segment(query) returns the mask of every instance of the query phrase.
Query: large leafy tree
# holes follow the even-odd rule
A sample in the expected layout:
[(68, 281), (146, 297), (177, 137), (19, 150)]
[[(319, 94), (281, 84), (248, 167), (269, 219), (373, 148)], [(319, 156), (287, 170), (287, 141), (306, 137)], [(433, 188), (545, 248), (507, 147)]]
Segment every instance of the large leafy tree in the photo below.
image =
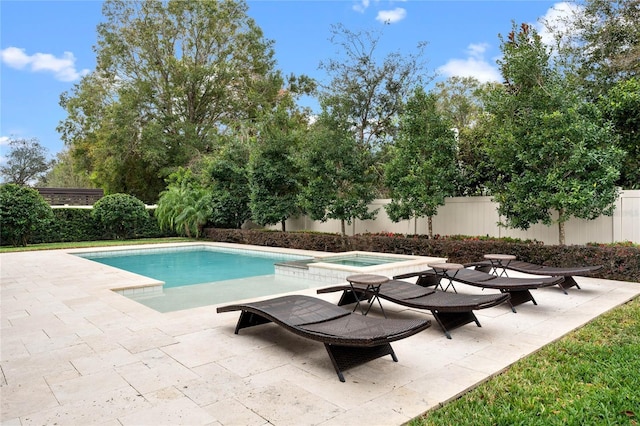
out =
[(603, 110), (606, 118), (613, 123), (614, 129), (620, 137), (619, 146), (627, 152), (621, 166), (621, 175), (618, 185), (627, 189), (640, 189), (640, 76), (618, 82), (609, 91), (606, 96), (601, 97), (599, 104)]
[(39, 187), (62, 188), (93, 188), (95, 185), (91, 182), (90, 177), (86, 171), (81, 171), (75, 168), (73, 160), (68, 149), (65, 149), (57, 154), (52, 167), (45, 175), (41, 177), (37, 184)]
[(346, 223), (350, 223), (355, 219), (367, 220), (375, 218), (377, 212), (369, 210), (368, 206), (376, 196), (376, 177), (373, 165), (373, 157), (370, 151), (355, 139), (353, 134), (344, 122), (336, 119), (325, 110), (314, 124), (301, 152), (300, 161), (304, 184), (301, 194), (301, 205), (313, 220), (325, 221), (329, 219), (341, 220), (341, 235), (346, 235)]
[(417, 53), (404, 56), (398, 52), (389, 53), (383, 59), (377, 56), (381, 34), (373, 31), (353, 32), (340, 25), (334, 25), (331, 30), (332, 35), (330, 39), (338, 48), (336, 55), (320, 64), (320, 68), (327, 72), (331, 82), (322, 88), (320, 96), (323, 107), (330, 109), (333, 116), (338, 118), (353, 132), (355, 140), (363, 146), (374, 147), (389, 141), (395, 133), (398, 115), (406, 98), (411, 92), (427, 75), (422, 58), (425, 43), (418, 44)]
[(488, 111), (494, 115), (494, 131), (488, 149), (500, 176), (491, 189), (508, 226), (525, 229), (538, 221), (548, 225), (553, 223), (553, 213), (558, 213), (559, 243), (564, 245), (564, 223), (572, 216), (585, 219), (593, 219), (603, 214), (611, 214), (617, 194), (615, 183), (619, 175), (620, 162), (624, 153), (613, 143), (615, 136), (611, 128), (603, 123), (600, 112), (595, 105), (580, 98), (550, 61), (550, 54), (533, 28), (525, 24), (518, 29), (515, 24), (513, 30), (501, 44), (503, 58), (499, 63), (505, 83), (503, 87), (494, 91), (487, 106)]
[(300, 148), (302, 138), (307, 126), (306, 117), (295, 110), (291, 98), (283, 94), (283, 99), (272, 113), (264, 117), (257, 143), (251, 153), (249, 168), (250, 206), (252, 214), (252, 220), (261, 225), (269, 225), (281, 223), (282, 230), (286, 231), (285, 224), (286, 219), (302, 212), (299, 205), (300, 179), (296, 155)]
[(206, 183), (206, 187), (211, 193), (213, 211), (212, 211), (210, 223), (214, 226), (222, 228), (241, 228), (245, 221), (251, 218), (250, 201), (249, 174), (248, 167), (250, 152), (247, 141), (232, 139), (225, 143), (219, 153), (203, 160), (205, 164), (202, 171)]
[(37, 138), (28, 139), (22, 138), (11, 138), (9, 141), (10, 150), (7, 156), (5, 164), (0, 166), (0, 175), (6, 183), (11, 183), (19, 185), (27, 185), (34, 182), (38, 179), (43, 177), (52, 166), (52, 162), (47, 159), (47, 152), (46, 148), (42, 146)]
[(272, 104), (283, 84), (280, 74), (274, 71), (272, 42), (264, 39), (262, 31), (247, 14), (247, 5), (243, 0), (203, 1), (141, 1), (107, 0), (103, 7), (104, 22), (98, 26), (97, 67), (68, 93), (62, 94), (61, 105), (68, 111), (68, 117), (58, 126), (63, 138), (70, 146), (75, 157), (84, 162), (87, 169), (92, 171), (96, 182), (109, 192), (123, 191), (135, 194), (147, 201), (154, 201), (164, 184), (164, 178), (179, 166), (186, 166), (194, 157), (215, 151), (216, 136), (252, 122), (263, 107)]
[(573, 13), (562, 24), (563, 31), (555, 28), (559, 42), (560, 52), (567, 64), (574, 68), (580, 85), (585, 88), (593, 100), (607, 93), (617, 82), (639, 76), (640, 70), (640, 0), (585, 0), (573, 9)]
[(451, 122), (438, 113), (436, 95), (425, 93), (423, 89), (417, 89), (408, 102), (402, 116), (399, 136), (391, 151), (391, 159), (385, 170), (385, 180), (392, 198), (391, 202), (385, 207), (390, 218), (395, 221), (417, 217), (428, 217), (428, 228), (429, 236), (433, 236), (432, 217), (437, 214), (437, 208), (445, 203), (445, 197), (454, 195), (457, 171), (456, 156), (456, 141)]
[(485, 195), (488, 191), (487, 182), (495, 181), (495, 169), (484, 149), (486, 137), (491, 131), (491, 122), (486, 117), (484, 110), (484, 94), (491, 90), (496, 83), (483, 83), (472, 77), (451, 77), (445, 81), (438, 82), (432, 92), (436, 95), (438, 110), (441, 114), (450, 121), (456, 132), (457, 140), (457, 159), (459, 171), (456, 183), (456, 195), (466, 196), (473, 195)]

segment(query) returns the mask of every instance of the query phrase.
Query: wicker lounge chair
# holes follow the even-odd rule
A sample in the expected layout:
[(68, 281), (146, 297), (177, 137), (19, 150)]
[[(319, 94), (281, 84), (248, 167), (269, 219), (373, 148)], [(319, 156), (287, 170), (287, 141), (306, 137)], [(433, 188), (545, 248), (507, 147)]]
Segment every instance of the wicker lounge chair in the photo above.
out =
[[(450, 277), (454, 281), (482, 288), (498, 289), (502, 292), (510, 295), (508, 302), (513, 312), (516, 312), (515, 306), (531, 301), (537, 306), (537, 303), (529, 290), (533, 289), (552, 286), (559, 284), (564, 277), (518, 278), (500, 277), (484, 272), (465, 268), (458, 270), (454, 277)], [(426, 270), (419, 272), (411, 273), (395, 276), (394, 279), (400, 279), (412, 277), (418, 277), (416, 284), (427, 287), (440, 285), (441, 276), (437, 274), (434, 270)]]
[[(557, 284), (567, 294), (566, 289), (573, 287), (581, 288), (573, 277), (576, 276), (587, 276), (603, 268), (602, 265), (579, 267), (555, 267), (539, 265), (522, 261), (513, 260), (505, 265), (505, 269), (534, 275), (551, 276), (560, 276), (565, 279)], [(464, 266), (474, 266), (476, 270), (487, 272), (491, 271), (491, 263), (487, 261), (483, 261)]]
[[(469, 295), (447, 292), (431, 289), (400, 280), (393, 280), (383, 284), (378, 293), (378, 297), (406, 307), (430, 311), (443, 330), (447, 338), (452, 339), (449, 331), (474, 321), (478, 327), (482, 327), (472, 310), (489, 308), (507, 302), (510, 296), (502, 293), (479, 295)], [(371, 299), (372, 294), (367, 294), (365, 286), (354, 284), (353, 288), (348, 284), (343, 284), (317, 290), (318, 294), (343, 291), (338, 304), (340, 306), (353, 303), (359, 300)], [(354, 289), (359, 295), (353, 293)]]
[(298, 295), (290, 295), (262, 301), (221, 307), (217, 308), (218, 313), (234, 311), (242, 311), (235, 330), (236, 335), (241, 329), (266, 323), (273, 322), (298, 335), (324, 344), (340, 381), (345, 382), (342, 371), (390, 354), (394, 362), (398, 361), (390, 343), (408, 337), (428, 328), (432, 323), (428, 320), (390, 319), (373, 318), (353, 313), (324, 300), (308, 296)]

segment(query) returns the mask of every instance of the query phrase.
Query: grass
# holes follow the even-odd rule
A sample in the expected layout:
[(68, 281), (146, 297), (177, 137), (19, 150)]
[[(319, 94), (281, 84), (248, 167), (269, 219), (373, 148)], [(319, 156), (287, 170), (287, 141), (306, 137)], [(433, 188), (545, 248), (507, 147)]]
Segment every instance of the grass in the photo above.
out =
[(0, 247), (0, 253), (16, 252), (21, 251), (49, 250), (58, 249), (84, 248), (91, 247), (101, 247), (125, 245), (151, 244), (162, 243), (189, 242), (193, 242), (198, 240), (188, 238), (178, 237), (172, 237), (168, 238), (156, 238), (142, 239), (120, 240), (87, 241), (85, 242), (64, 242), (56, 243), (36, 244), (23, 247), (4, 246)]
[(409, 426), (457, 425), (638, 425), (640, 419), (640, 297), (606, 313), (586, 325), (514, 364), (505, 372), (482, 384), (455, 400), (410, 422)]

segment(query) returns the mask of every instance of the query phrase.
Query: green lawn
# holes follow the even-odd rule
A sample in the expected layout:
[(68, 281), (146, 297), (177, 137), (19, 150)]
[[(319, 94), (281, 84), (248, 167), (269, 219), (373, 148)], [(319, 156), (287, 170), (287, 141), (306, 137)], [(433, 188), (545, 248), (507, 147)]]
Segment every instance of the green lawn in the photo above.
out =
[(198, 240), (180, 237), (172, 237), (170, 238), (157, 238), (143, 239), (121, 240), (85, 241), (87, 242), (64, 242), (58, 243), (36, 244), (23, 247), (4, 246), (0, 247), (0, 253), (14, 252), (19, 251), (49, 250), (54, 249), (68, 249), (75, 248), (100, 247), (126, 245), (148, 244), (159, 243), (188, 242), (194, 242)]
[(638, 425), (640, 421), (640, 297), (597, 318), (588, 324), (516, 363), (505, 372), (440, 408), (410, 422), (410, 426), (446, 425)]

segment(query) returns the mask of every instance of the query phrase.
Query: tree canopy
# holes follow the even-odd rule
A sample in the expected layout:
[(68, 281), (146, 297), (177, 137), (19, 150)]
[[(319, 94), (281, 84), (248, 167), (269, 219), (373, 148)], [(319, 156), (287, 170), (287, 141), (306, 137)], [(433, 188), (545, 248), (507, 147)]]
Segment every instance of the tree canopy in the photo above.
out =
[(45, 175), (52, 165), (52, 161), (47, 159), (47, 152), (46, 148), (42, 146), (37, 138), (26, 139), (24, 138), (10, 138), (9, 143), (10, 150), (7, 156), (5, 164), (0, 165), (0, 174), (6, 183), (11, 183), (24, 186), (30, 183), (34, 183)]
[(386, 185), (390, 190), (392, 201), (385, 207), (389, 216), (393, 221), (427, 216), (429, 224), (429, 235), (433, 236), (432, 216), (436, 215), (438, 206), (444, 205), (445, 197), (453, 195), (457, 173), (456, 152), (456, 141), (451, 122), (443, 117), (438, 111), (436, 97), (433, 93), (427, 94), (421, 89), (417, 89), (409, 101), (401, 118), (399, 136), (391, 152), (391, 158), (385, 170)]
[(264, 117), (257, 140), (256, 145), (250, 156), (249, 171), (250, 205), (253, 221), (263, 226), (281, 223), (282, 231), (286, 230), (285, 221), (290, 217), (300, 214), (302, 210), (299, 203), (300, 183), (300, 173), (297, 155), (307, 128), (305, 117), (297, 114), (291, 102), (284, 101), (278, 104), (278, 108)]
[(329, 219), (341, 220), (341, 231), (344, 236), (346, 232), (345, 223), (351, 223), (353, 219), (374, 219), (377, 212), (370, 211), (368, 205), (375, 197), (375, 188), (376, 177), (373, 167), (373, 158), (370, 150), (360, 144), (345, 123), (338, 120), (325, 111), (314, 125), (303, 147), (300, 160), (304, 184), (301, 194), (301, 205), (313, 220), (325, 221)]
[(331, 30), (331, 41), (339, 48), (334, 57), (320, 63), (320, 68), (326, 71), (330, 79), (329, 84), (323, 87), (320, 96), (321, 104), (334, 116), (344, 122), (346, 127), (353, 129), (355, 140), (363, 146), (375, 147), (389, 141), (396, 129), (397, 117), (406, 99), (416, 86), (428, 79), (423, 57), (425, 43), (420, 43), (415, 54), (404, 56), (397, 52), (388, 54), (382, 59), (376, 56), (381, 34), (373, 31), (353, 32), (340, 25), (334, 25)]
[(615, 183), (619, 176), (620, 162), (624, 154), (615, 144), (615, 136), (610, 125), (604, 124), (599, 110), (591, 103), (579, 97), (575, 91), (567, 90), (567, 82), (550, 61), (550, 55), (535, 30), (525, 23), (518, 30), (514, 23), (514, 29), (501, 44), (503, 55), (500, 66), (505, 82), (503, 87), (494, 91), (487, 106), (494, 119), (494, 133), (487, 149), (500, 176), (491, 189), (499, 205), (499, 211), (508, 226), (524, 229), (537, 222), (552, 224), (554, 212), (560, 227), (560, 244), (564, 244), (564, 222), (571, 216), (586, 219), (593, 219), (602, 214), (611, 214), (617, 194)]
[(62, 94), (61, 103), (69, 115), (59, 126), (63, 139), (92, 172), (97, 183), (109, 192), (123, 191), (136, 195), (146, 201), (154, 201), (164, 186), (164, 178), (179, 166), (186, 166), (194, 157), (213, 152), (218, 135), (228, 133), (254, 120), (262, 107), (273, 103), (283, 85), (283, 79), (274, 68), (272, 42), (264, 39), (262, 31), (247, 14), (247, 6), (243, 1), (228, 0), (212, 2), (172, 0), (168, 2), (109, 0), (104, 3), (103, 14), (106, 20), (98, 26), (97, 67), (68, 93)]
[(593, 101), (603, 95), (620, 81), (639, 76), (640, 70), (640, 0), (583, 0), (569, 17), (562, 24), (566, 29), (558, 33), (560, 53), (569, 65), (573, 68), (572, 72), (578, 80), (580, 85), (590, 96)]

